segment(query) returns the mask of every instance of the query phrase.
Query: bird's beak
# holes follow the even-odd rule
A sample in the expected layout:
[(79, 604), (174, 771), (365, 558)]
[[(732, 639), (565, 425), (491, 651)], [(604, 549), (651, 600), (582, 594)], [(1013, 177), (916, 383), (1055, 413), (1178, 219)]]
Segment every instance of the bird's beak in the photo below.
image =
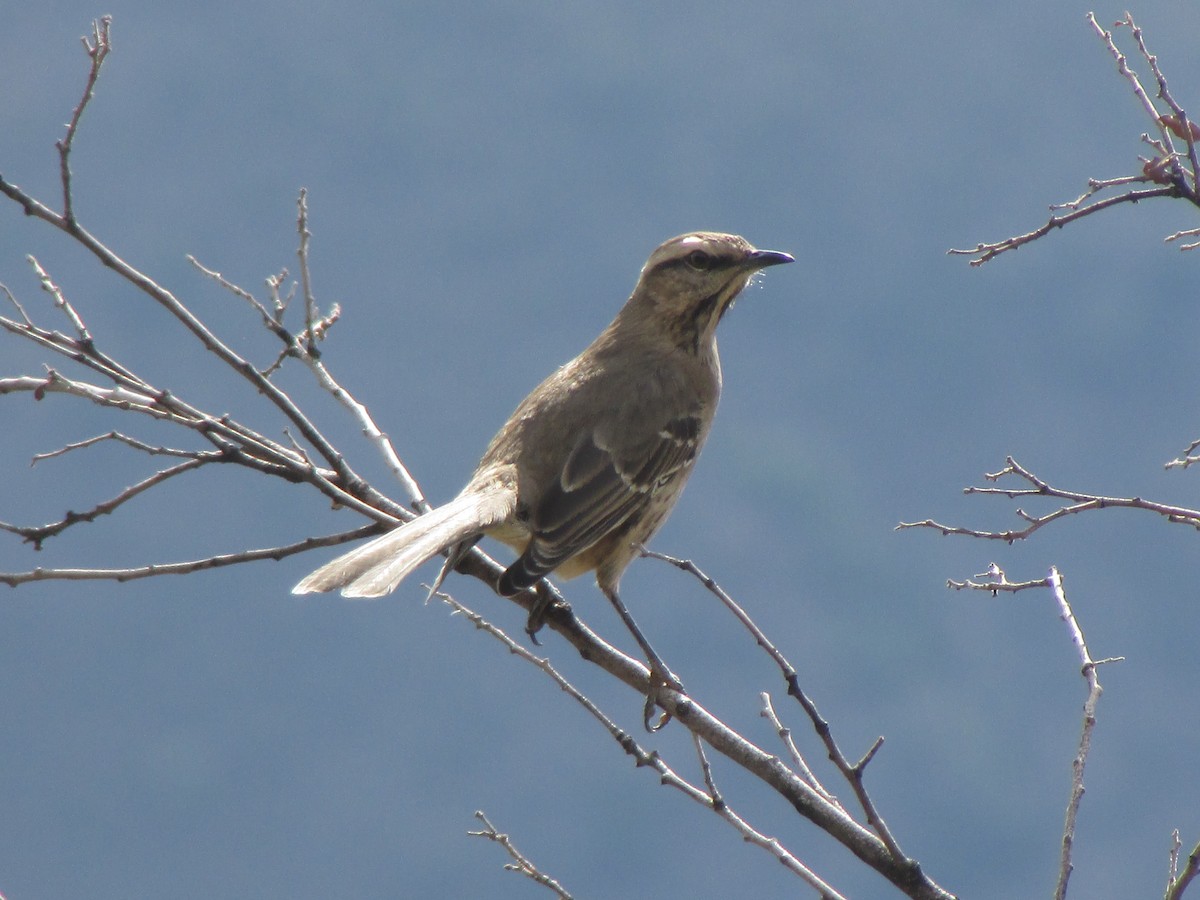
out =
[(756, 270), (760, 270), (770, 266), (794, 262), (794, 257), (784, 252), (765, 250), (755, 250), (749, 254), (746, 262), (747, 266)]

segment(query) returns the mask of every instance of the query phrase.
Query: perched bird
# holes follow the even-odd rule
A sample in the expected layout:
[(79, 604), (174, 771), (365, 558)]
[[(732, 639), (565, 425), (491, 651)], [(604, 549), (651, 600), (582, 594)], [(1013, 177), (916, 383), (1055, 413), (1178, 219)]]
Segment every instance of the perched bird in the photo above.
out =
[(741, 291), (766, 267), (794, 261), (789, 254), (756, 249), (740, 236), (699, 231), (670, 239), (652, 252), (630, 297), (608, 327), (575, 359), (558, 369), (530, 393), (492, 440), (470, 480), (456, 498), (327, 563), (296, 584), (294, 594), (339, 589), (347, 597), (379, 597), (390, 592), (419, 565), (442, 551), (450, 555), (442, 576), (485, 533), (511, 546), (520, 556), (500, 577), (497, 590), (508, 597), (536, 585), (547, 573), (569, 578), (594, 570), (598, 585), (617, 609), (660, 674), (668, 674), (621, 604), (617, 586), (624, 570), (667, 517), (680, 494), (709, 431), (722, 387), (715, 332), (720, 320)]

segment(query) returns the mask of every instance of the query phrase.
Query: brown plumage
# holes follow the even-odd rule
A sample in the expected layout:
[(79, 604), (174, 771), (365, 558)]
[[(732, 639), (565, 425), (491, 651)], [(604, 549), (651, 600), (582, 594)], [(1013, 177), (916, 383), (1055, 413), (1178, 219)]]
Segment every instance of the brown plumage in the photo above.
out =
[(678, 499), (712, 424), (721, 388), (721, 373), (715, 338), (716, 325), (738, 295), (762, 268), (793, 261), (786, 253), (756, 250), (743, 237), (701, 232), (674, 237), (652, 252), (629, 299), (609, 326), (580, 355), (548, 377), (519, 406), (491, 442), (469, 482), (453, 500), (322, 566), (295, 586), (294, 594), (339, 589), (347, 597), (377, 597), (389, 593), (416, 567), (438, 553), (469, 547), (485, 533), (513, 547), (520, 556), (501, 577), (498, 589), (508, 596), (530, 587), (551, 572), (567, 579), (594, 569), (598, 585), (615, 604), (619, 578), (644, 542), (656, 532)]

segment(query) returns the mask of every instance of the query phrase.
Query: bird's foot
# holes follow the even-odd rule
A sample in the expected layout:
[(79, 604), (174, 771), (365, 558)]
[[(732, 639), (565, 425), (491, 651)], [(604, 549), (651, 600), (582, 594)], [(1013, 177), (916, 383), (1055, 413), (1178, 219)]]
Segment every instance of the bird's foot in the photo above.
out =
[(533, 644), (541, 646), (536, 636), (537, 632), (544, 626), (547, 616), (552, 608), (560, 608), (566, 612), (570, 612), (570, 605), (553, 591), (546, 581), (542, 580), (537, 583), (532, 590), (535, 595), (535, 599), (529, 610), (525, 631)]
[[(682, 682), (660, 661), (650, 663), (647, 693), (643, 714), (643, 725), (647, 732), (656, 733), (666, 726), (672, 718), (672, 714), (668, 712), (663, 701), (664, 691), (668, 690), (681, 694), (686, 694)], [(657, 723), (651, 723), (657, 706), (662, 710)]]

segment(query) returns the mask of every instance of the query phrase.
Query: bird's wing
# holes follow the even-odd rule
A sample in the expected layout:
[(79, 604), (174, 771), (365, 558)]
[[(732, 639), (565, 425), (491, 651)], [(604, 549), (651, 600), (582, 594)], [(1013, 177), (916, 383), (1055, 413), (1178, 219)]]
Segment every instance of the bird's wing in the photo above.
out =
[(533, 585), (537, 580), (572, 557), (593, 545), (642, 509), (656, 493), (668, 485), (691, 465), (699, 449), (701, 423), (697, 416), (685, 416), (670, 421), (648, 438), (638, 441), (623, 436), (607, 440), (594, 430), (584, 435), (569, 454), (559, 478), (531, 510), (527, 524), (533, 536), (529, 546), (506, 575), (506, 585), (515, 591)]

